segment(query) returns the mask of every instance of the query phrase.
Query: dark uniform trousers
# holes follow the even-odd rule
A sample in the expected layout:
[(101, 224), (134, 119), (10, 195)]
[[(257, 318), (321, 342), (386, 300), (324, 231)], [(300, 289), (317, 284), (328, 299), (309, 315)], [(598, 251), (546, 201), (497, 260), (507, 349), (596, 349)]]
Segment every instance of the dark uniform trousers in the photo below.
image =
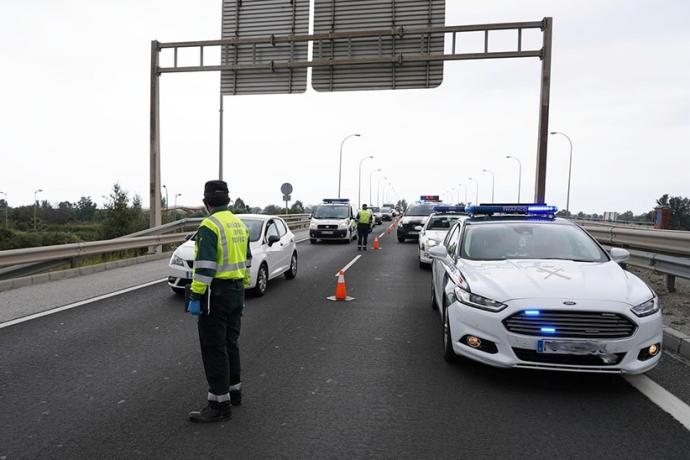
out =
[(244, 289), (242, 280), (230, 280), (214, 279), (211, 284), (210, 313), (199, 315), (198, 326), (202, 357), (205, 373), (210, 387), (209, 392), (215, 395), (223, 395), (228, 393), (230, 386), (235, 385), (241, 382), (241, 374), (239, 348), (238, 342), (241, 328), (241, 320), (244, 304)]
[(368, 235), (370, 231), (370, 224), (366, 223), (357, 223), (358, 242), (358, 246), (365, 247), (368, 245)]

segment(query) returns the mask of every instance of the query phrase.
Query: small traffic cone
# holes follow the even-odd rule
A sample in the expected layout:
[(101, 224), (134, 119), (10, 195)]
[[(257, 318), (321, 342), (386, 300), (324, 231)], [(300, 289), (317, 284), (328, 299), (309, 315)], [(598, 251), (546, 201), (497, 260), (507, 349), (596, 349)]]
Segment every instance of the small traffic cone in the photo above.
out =
[(378, 237), (375, 237), (375, 239), (372, 248), (374, 250), (381, 250), (379, 242)]
[(338, 279), (336, 287), (336, 291), (335, 296), (331, 296), (327, 297), (327, 300), (336, 301), (351, 301), (355, 298), (347, 296), (345, 279), (344, 275), (344, 271), (341, 270), (338, 275)]

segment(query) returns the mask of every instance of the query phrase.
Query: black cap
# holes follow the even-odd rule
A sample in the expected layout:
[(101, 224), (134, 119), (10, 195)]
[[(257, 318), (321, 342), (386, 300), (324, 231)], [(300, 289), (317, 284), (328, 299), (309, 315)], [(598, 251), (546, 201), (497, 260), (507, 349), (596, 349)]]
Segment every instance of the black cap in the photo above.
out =
[(217, 180), (213, 180), (205, 183), (204, 196), (209, 196), (228, 195), (229, 192), (227, 184), (225, 181)]

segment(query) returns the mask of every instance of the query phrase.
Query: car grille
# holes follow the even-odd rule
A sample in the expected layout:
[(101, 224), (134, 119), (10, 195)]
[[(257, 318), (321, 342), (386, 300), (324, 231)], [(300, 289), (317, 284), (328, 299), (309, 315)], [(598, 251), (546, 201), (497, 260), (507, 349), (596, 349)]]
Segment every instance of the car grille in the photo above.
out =
[(327, 230), (335, 230), (339, 227), (336, 225), (318, 225), (317, 227), (318, 229)]
[(551, 364), (579, 365), (586, 366), (611, 366), (619, 364), (623, 359), (626, 353), (625, 352), (612, 354), (606, 361), (602, 356), (594, 355), (549, 354), (538, 353), (534, 350), (518, 348), (513, 348), (514, 352), (519, 359), (523, 361)]
[[(602, 312), (576, 311), (563, 311), (541, 310), (537, 316), (529, 316), (523, 311), (514, 314), (502, 321), (508, 331), (518, 334), (533, 336), (542, 336), (572, 338), (608, 338), (608, 339), (629, 337), (634, 333), (636, 326), (631, 320), (619, 314)], [(555, 328), (555, 332), (544, 333), (541, 328)]]

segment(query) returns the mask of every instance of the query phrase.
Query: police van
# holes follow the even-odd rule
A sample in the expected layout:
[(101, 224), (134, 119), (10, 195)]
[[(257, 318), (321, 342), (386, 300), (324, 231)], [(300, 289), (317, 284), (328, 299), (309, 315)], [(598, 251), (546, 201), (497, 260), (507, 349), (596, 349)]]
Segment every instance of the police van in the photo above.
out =
[(324, 199), (323, 202), (315, 207), (312, 214), (309, 230), (310, 243), (314, 244), (321, 240), (337, 240), (349, 243), (357, 237), (356, 232), (356, 223), (351, 205), (349, 199)]

